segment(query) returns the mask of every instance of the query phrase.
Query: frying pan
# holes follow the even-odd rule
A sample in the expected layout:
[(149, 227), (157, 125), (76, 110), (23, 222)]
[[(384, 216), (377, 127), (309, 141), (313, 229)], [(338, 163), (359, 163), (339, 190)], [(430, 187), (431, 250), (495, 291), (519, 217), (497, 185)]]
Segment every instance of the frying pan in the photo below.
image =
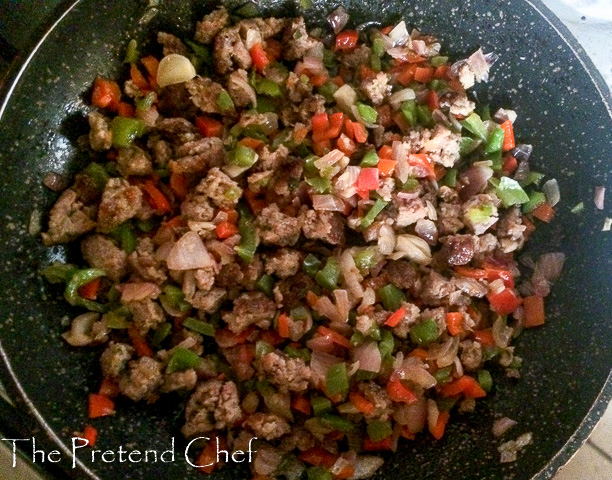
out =
[[(456, 58), (480, 48), (500, 54), (489, 83), (476, 89), (479, 101), (518, 110), (517, 138), (534, 145), (533, 166), (559, 182), (563, 198), (553, 224), (541, 226), (526, 250), (533, 257), (545, 251), (562, 251), (568, 255), (565, 270), (547, 303), (547, 325), (525, 332), (516, 342), (518, 354), (525, 359), (520, 381), (497, 375), (494, 393), (478, 404), (476, 411), (451, 422), (446, 436), (438, 443), (425, 434), (390, 457), (374, 478), (421, 479), (548, 479), (566, 462), (587, 437), (611, 397), (612, 334), (610, 276), (612, 237), (600, 231), (605, 216), (591, 205), (594, 185), (607, 185), (612, 151), (611, 97), (596, 70), (571, 35), (538, 0), (523, 1), (381, 0), (336, 2), (317, 0), (305, 14), (310, 25), (324, 25), (325, 14), (343, 2), (354, 25), (367, 21), (390, 23), (404, 17), (409, 25), (438, 35), (447, 51)], [(21, 51), (20, 61), (11, 68), (0, 110), (0, 216), (1, 220), (0, 277), (1, 378), (19, 408), (2, 407), (3, 429), (27, 439), (34, 430), (38, 448), (61, 450), (64, 460), (57, 465), (42, 466), (58, 478), (202, 478), (181, 457), (185, 445), (178, 431), (182, 421), (181, 398), (171, 396), (152, 406), (119, 401), (116, 416), (94, 421), (100, 432), (97, 446), (103, 450), (120, 448), (166, 450), (175, 436), (177, 459), (171, 463), (92, 463), (81, 450), (77, 456), (81, 462), (73, 470), (68, 452), (72, 433), (87, 423), (85, 395), (99, 385), (98, 349), (71, 349), (60, 337), (67, 319), (77, 314), (62, 301), (58, 291), (44, 284), (35, 272), (55, 259), (76, 259), (77, 252), (68, 247), (43, 248), (37, 237), (27, 234), (30, 218), (48, 210), (56, 196), (41, 187), (41, 180), (48, 170), (70, 175), (87, 165), (89, 157), (76, 148), (77, 137), (87, 132), (87, 92), (95, 75), (115, 76), (121, 73), (123, 49), (130, 37), (144, 42), (159, 28), (185, 36), (214, 2), (162, 1), (157, 15), (148, 25), (138, 24), (147, 3), (135, 0), (110, 1), (83, 0), (59, 6), (53, 23), (41, 31), (42, 40), (29, 50)], [(498, 443), (490, 431), (493, 419), (505, 415), (520, 422), (511, 433), (534, 432), (534, 441), (513, 464), (499, 464)], [(300, 2), (263, 0), (258, 3), (262, 15), (302, 15)], [(214, 474), (213, 479), (247, 478), (246, 467), (232, 466)], [(582, 200), (586, 207), (581, 215), (572, 214), (569, 209)], [(23, 449), (31, 455), (31, 444), (25, 444)], [(227, 2), (230, 9), (240, 4)]]

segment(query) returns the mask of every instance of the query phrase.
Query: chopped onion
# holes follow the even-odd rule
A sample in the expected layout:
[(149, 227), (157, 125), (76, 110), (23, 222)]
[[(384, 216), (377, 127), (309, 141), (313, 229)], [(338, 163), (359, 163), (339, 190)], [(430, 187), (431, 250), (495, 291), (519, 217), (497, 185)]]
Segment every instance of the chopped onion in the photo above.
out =
[(333, 97), (337, 104), (340, 109), (346, 113), (352, 113), (352, 108), (355, 104), (357, 99), (357, 93), (349, 84), (345, 84), (333, 93)]
[(215, 262), (204, 245), (198, 234), (190, 231), (184, 234), (174, 245), (167, 258), (167, 265), (170, 270), (186, 270), (210, 267), (214, 266)]
[(517, 422), (507, 417), (502, 418), (494, 421), (492, 428), (492, 432), (495, 437), (499, 437), (503, 435), (511, 428), (517, 424)]
[(425, 427), (427, 423), (427, 399), (424, 397), (419, 397), (414, 403), (408, 404), (401, 404), (394, 410), (393, 417), (396, 422), (404, 426), (412, 433), (417, 433), (422, 431)]
[(155, 252), (155, 259), (159, 261), (166, 261), (167, 258), (175, 242), (173, 241), (166, 241), (159, 246)]
[(393, 254), (393, 258), (397, 259), (405, 257), (421, 265), (426, 265), (430, 263), (432, 258), (431, 254), (431, 250), (428, 244), (422, 238), (409, 234), (398, 235), (395, 248), (396, 252)]
[(93, 340), (91, 333), (92, 327), (95, 321), (99, 320), (100, 314), (93, 312), (87, 312), (74, 318), (71, 324), (71, 330), (61, 335), (67, 343), (76, 347), (89, 345)]
[(118, 286), (117, 288), (121, 293), (121, 301), (125, 303), (127, 302), (144, 300), (148, 298), (153, 299), (157, 298), (160, 294), (162, 289), (153, 282), (133, 282), (131, 283), (125, 283)]
[(359, 166), (354, 166), (348, 165), (344, 172), (339, 176), (334, 185), (334, 189), (337, 194), (343, 198), (348, 199), (352, 197), (357, 193), (357, 189), (355, 185), (361, 170)]
[(147, 127), (151, 128), (155, 127), (157, 121), (159, 117), (159, 113), (155, 107), (150, 108), (145, 110), (136, 109), (136, 117), (142, 120)]
[(411, 88), (405, 88), (394, 93), (390, 96), (389, 101), (394, 110), (400, 106), (402, 102), (415, 99), (415, 91)]
[(196, 76), (196, 71), (190, 60), (185, 56), (177, 54), (169, 54), (162, 59), (159, 64), (157, 74), (157, 82), (161, 88), (166, 86), (185, 82), (190, 80)]
[(518, 144), (510, 153), (520, 162), (527, 162), (529, 159), (533, 150), (532, 145), (528, 144)]
[(256, 93), (254, 89), (248, 82), (248, 81), (238, 75), (232, 75), (228, 77), (228, 88), (231, 84), (232, 89), (238, 89), (242, 91), (248, 98), (253, 107), (257, 108), (257, 97)]
[(401, 20), (389, 33), (388, 36), (391, 40), (394, 47), (406, 45), (410, 41), (410, 37), (408, 33), (405, 21)]
[[(433, 388), (437, 383), (436, 379), (427, 371), (422, 363), (417, 364), (410, 362), (404, 364), (406, 365), (396, 371), (396, 372), (400, 379), (408, 380), (425, 389)], [(412, 360), (411, 356), (406, 360)]]
[(456, 373), (458, 377), (460, 377), (464, 375), (464, 370), (463, 365), (459, 357), (456, 356), (453, 361), (455, 368)]
[(330, 336), (315, 336), (306, 342), (306, 345), (310, 350), (330, 354), (332, 353), (337, 349)]
[(427, 358), (431, 360), (435, 360), (439, 368), (442, 368), (452, 364), (457, 354), (459, 347), (459, 338), (456, 336), (451, 336), (444, 343), (431, 346), (428, 352)]
[(505, 321), (503, 317), (499, 316), (494, 323), (491, 331), (497, 347), (503, 348), (507, 348), (512, 338), (513, 330), (512, 328), (507, 326)]
[(558, 183), (555, 179), (551, 179), (544, 183), (543, 187), (543, 191), (546, 197), (547, 203), (551, 205), (551, 206), (555, 206), (560, 200), (560, 192)]
[(382, 457), (367, 455), (359, 455), (353, 464), (354, 468), (354, 473), (350, 478), (353, 480), (357, 480), (370, 478), (379, 468), (383, 465), (384, 461)]
[(325, 75), (329, 73), (323, 63), (322, 59), (317, 58), (308, 56), (303, 58), (303, 67), (307, 70), (312, 74)]
[(412, 47), (414, 51), (415, 54), (420, 56), (424, 56), (426, 55), (428, 50), (425, 41), (421, 40), (413, 40), (412, 43)]
[(333, 292), (337, 314), (335, 321), (342, 323), (348, 323), (349, 313), (351, 307), (348, 296), (348, 292), (344, 289), (335, 289)]
[(489, 75), (489, 70), (490, 66), (481, 48), (480, 48), (470, 56), (467, 60), (469, 66), (474, 74), (476, 82), (488, 81)]
[(345, 156), (341, 150), (337, 149), (333, 149), (328, 153), (314, 162), (314, 166), (321, 171), (326, 170), (333, 166), (337, 163), (341, 161)]
[(603, 232), (607, 232), (612, 230), (612, 218), (606, 217), (604, 220), (604, 225), (603, 223), (602, 230)]
[(329, 319), (333, 322), (342, 322), (338, 314), (338, 311), (329, 298), (330, 297), (324, 296), (319, 297), (313, 308), (316, 311), (321, 315)]
[(489, 179), (493, 177), (493, 170), (489, 167), (480, 165), (482, 166), (472, 166), (459, 175), (460, 188), (459, 192), (462, 200), (466, 200), (482, 192), (487, 187)]
[(340, 199), (333, 195), (312, 195), (312, 201), (314, 210), (319, 211), (336, 211), (340, 212), (345, 210), (345, 206), (344, 202)]
[(438, 232), (437, 228), (435, 224), (432, 220), (424, 219), (418, 219), (415, 226), (415, 233), (420, 237), (424, 239), (428, 244), (433, 246), (437, 243), (438, 237)]
[(61, 175), (55, 172), (48, 172), (45, 176), (43, 180), (43, 185), (49, 189), (55, 192), (59, 192), (67, 188), (69, 184), (67, 179)]
[(427, 200), (426, 203), (428, 214), (428, 218), (434, 221), (438, 220), (437, 212), (435, 207), (432, 203), (431, 201)]
[(432, 399), (427, 399), (427, 419), (428, 425), (430, 430), (433, 431), (436, 427), (439, 415), (439, 410), (436, 402)]
[(408, 157), (410, 153), (410, 144), (405, 142), (394, 141), (392, 144), (392, 158), (397, 162), (395, 172), (396, 177), (403, 183), (406, 182), (411, 172), (409, 163), (408, 162)]
[(516, 111), (508, 109), (500, 108), (492, 117), (494, 121), (500, 124), (508, 120), (512, 123), (514, 123), (517, 117)]
[(364, 290), (360, 283), (363, 279), (355, 264), (353, 256), (350, 250), (344, 250), (340, 258), (340, 267), (343, 279), (349, 290), (353, 299), (358, 300), (364, 296)]
[(348, 22), (350, 17), (346, 10), (343, 6), (339, 6), (326, 17), (335, 34), (337, 34), (342, 31)]
[(364, 125), (369, 128), (375, 128), (377, 124), (370, 123), (365, 121), (359, 112), (359, 111), (356, 105), (352, 105), (350, 109), (351, 112), (356, 120)]
[(361, 305), (366, 306), (373, 305), (375, 302), (375, 291), (371, 288), (369, 287), (364, 290), (363, 300)]
[(381, 354), (377, 344), (374, 340), (367, 340), (367, 341), (355, 348), (353, 354), (353, 360), (359, 362), (359, 369), (365, 371), (377, 373), (380, 372), (382, 361)]
[(246, 34), (245, 44), (246, 48), (250, 51), (255, 44), (261, 44), (262, 42), (262, 38), (261, 34), (259, 30), (255, 28), (251, 29), (249, 29)]
[(457, 277), (453, 279), (453, 285), (457, 288), (471, 297), (481, 298), (485, 296), (488, 292), (488, 288), (477, 280), (477, 279), (465, 277)]
[(597, 186), (596, 185), (595, 190), (594, 202), (597, 209), (602, 210), (604, 209), (605, 192), (606, 188), (603, 186)]
[(381, 254), (386, 255), (390, 255), (394, 251), (396, 240), (394, 232), (392, 227), (387, 224), (383, 224), (380, 228), (378, 234), (378, 249)]
[(329, 367), (342, 361), (342, 359), (338, 357), (322, 352), (314, 350), (311, 355), (310, 367), (313, 376), (313, 380), (325, 382), (326, 377)]

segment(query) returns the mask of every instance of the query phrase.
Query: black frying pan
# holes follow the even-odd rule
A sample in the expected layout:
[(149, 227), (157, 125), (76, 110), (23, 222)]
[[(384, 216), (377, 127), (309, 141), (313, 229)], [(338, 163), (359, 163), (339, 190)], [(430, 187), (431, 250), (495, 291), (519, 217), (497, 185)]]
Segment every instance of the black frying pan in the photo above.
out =
[[(414, 2), (373, 0), (343, 2), (352, 15), (353, 24), (373, 20), (389, 23), (403, 16), (410, 25), (438, 35), (448, 52), (457, 57), (482, 46), (485, 51), (495, 50), (501, 57), (488, 84), (477, 89), (478, 98), (495, 106), (511, 106), (520, 113), (516, 136), (534, 145), (534, 167), (559, 181), (563, 200), (553, 225), (541, 227), (528, 247), (531, 254), (558, 249), (568, 254), (565, 271), (548, 302), (548, 321), (546, 327), (525, 332), (517, 343), (518, 353), (525, 359), (520, 382), (498, 376), (495, 393), (479, 404), (475, 412), (451, 423), (448, 434), (438, 443), (426, 436), (404, 447), (382, 467), (376, 478), (419, 479), (547, 479), (570, 458), (598, 420), (612, 394), (610, 371), (612, 365), (611, 276), (612, 235), (600, 232), (605, 215), (593, 209), (593, 186), (607, 184), (612, 148), (611, 97), (594, 67), (569, 33), (539, 1), (473, 1), (431, 0)], [(162, 0), (159, 14), (147, 27), (138, 24), (147, 2), (134, 0), (110, 1), (82, 0), (54, 11), (60, 19), (48, 28), (30, 56), (24, 51), (4, 87), (6, 99), (0, 108), (0, 219), (1, 229), (0, 310), (2, 378), (26, 419), (4, 408), (4, 431), (12, 426), (21, 436), (29, 436), (29, 428), (37, 429), (37, 446), (63, 451), (62, 475), (77, 478), (201, 478), (182, 458), (183, 445), (178, 429), (183, 417), (177, 396), (150, 407), (119, 401), (117, 416), (93, 422), (100, 429), (99, 448), (117, 450), (120, 445), (143, 449), (166, 450), (175, 436), (177, 456), (173, 463), (92, 463), (79, 451), (83, 465), (73, 470), (66, 450), (73, 432), (87, 423), (85, 394), (99, 385), (98, 350), (69, 348), (60, 338), (63, 317), (76, 314), (36, 274), (37, 269), (55, 259), (72, 258), (75, 253), (63, 247), (43, 248), (38, 239), (26, 234), (32, 211), (47, 211), (55, 196), (41, 188), (41, 178), (50, 170), (73, 174), (89, 161), (76, 149), (76, 139), (87, 131), (85, 99), (93, 78), (99, 74), (114, 76), (120, 72), (123, 47), (131, 36), (143, 41), (159, 28), (185, 35), (209, 7), (201, 2)], [(490, 428), (494, 417), (505, 415), (520, 422), (512, 433), (534, 432), (534, 441), (513, 465), (501, 465)], [(300, 15), (299, 1), (260, 1), (261, 14)], [(314, 1), (315, 7), (305, 13), (310, 25), (323, 24), (325, 14), (342, 2)], [(245, 469), (225, 468), (213, 478), (246, 478)], [(585, 212), (579, 216), (569, 212), (578, 201), (585, 201)]]

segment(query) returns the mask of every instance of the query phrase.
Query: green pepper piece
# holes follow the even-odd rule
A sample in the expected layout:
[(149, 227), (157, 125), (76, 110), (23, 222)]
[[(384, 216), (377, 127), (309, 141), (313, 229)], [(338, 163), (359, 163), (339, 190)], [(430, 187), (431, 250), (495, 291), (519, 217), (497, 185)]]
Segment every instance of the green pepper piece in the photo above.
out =
[(493, 386), (493, 379), (490, 372), (484, 369), (480, 369), (477, 374), (477, 380), (480, 385), (486, 392), (490, 392)]
[(341, 362), (329, 367), (326, 376), (326, 391), (329, 396), (333, 396), (338, 394), (343, 395), (348, 394), (349, 382), (345, 362)]
[(372, 107), (363, 103), (357, 102), (357, 110), (360, 116), (364, 122), (372, 124), (376, 122), (378, 117), (378, 112)]
[(116, 309), (105, 314), (103, 318), (105, 325), (112, 329), (125, 329), (130, 327), (131, 323), (128, 319), (130, 314), (129, 310), (125, 305)]
[(360, 225), (361, 229), (365, 229), (369, 227), (374, 221), (380, 212), (387, 206), (388, 202), (384, 201), (382, 198), (378, 198), (374, 204), (362, 220)]
[(392, 353), (395, 346), (395, 341), (392, 332), (389, 330), (384, 328), (380, 330), (381, 340), (379, 343), (379, 350), (383, 359), (387, 357)]
[(485, 204), (479, 207), (471, 207), (467, 209), (466, 215), (469, 220), (472, 224), (482, 223), (487, 221), (491, 216), (493, 212), (493, 207), (489, 204)]
[(338, 281), (340, 276), (340, 268), (338, 260), (334, 258), (329, 258), (326, 263), (323, 269), (320, 270), (316, 273), (314, 278), (317, 284), (324, 288), (328, 290), (334, 290), (337, 286)]
[(491, 120), (491, 113), (490, 106), (489, 104), (485, 104), (484, 106), (483, 104), (481, 111), (481, 115), (480, 115), (482, 120), (485, 121)]
[(486, 154), (485, 157), (486, 160), (490, 160), (492, 163), (491, 168), (495, 171), (501, 171), (501, 170), (503, 166), (503, 153), (501, 149), (500, 150)]
[(91, 268), (89, 269), (79, 270), (72, 276), (67, 285), (64, 294), (66, 301), (73, 306), (81, 306), (91, 311), (103, 313), (103, 312), (107, 311), (108, 307), (97, 302), (82, 298), (78, 293), (79, 288), (100, 277), (106, 276), (106, 273), (100, 269)]
[(333, 477), (330, 471), (324, 468), (319, 466), (314, 466), (316, 467), (311, 467), (306, 470), (307, 480), (332, 480)]
[(312, 277), (318, 272), (321, 267), (322, 263), (317, 257), (309, 253), (305, 258), (302, 265), (303, 271)]
[(441, 181), (441, 185), (447, 186), (453, 188), (456, 186), (457, 180), (457, 169), (454, 168), (450, 168), (442, 179)]
[(546, 199), (544, 193), (535, 191), (529, 196), (529, 200), (523, 204), (522, 209), (523, 213), (531, 213), (535, 208), (544, 203), (545, 203)]
[(455, 406), (457, 402), (459, 397), (455, 397), (441, 398), (437, 398), (436, 401), (437, 406), (440, 411), (450, 411)]
[(545, 175), (541, 173), (533, 171), (530, 171), (527, 176), (525, 180), (521, 181), (520, 184), (523, 187), (533, 184), (537, 186), (538, 186)]
[(376, 56), (380, 58), (382, 58), (386, 52), (385, 51), (383, 37), (377, 34), (373, 39), (372, 42), (372, 53)]
[(467, 136), (462, 136), (460, 142), (460, 155), (463, 156), (467, 155), (473, 152), (481, 143), (481, 141)]
[(437, 79), (435, 79), (430, 82), (430, 89), (437, 91), (443, 90), (447, 88), (448, 84), (443, 80)]
[(149, 92), (148, 94), (137, 99), (135, 102), (136, 109), (142, 111), (146, 111), (150, 109), (155, 101), (157, 95), (153, 92)]
[(96, 185), (97, 188), (102, 191), (105, 187), (110, 177), (108, 173), (104, 167), (98, 163), (92, 162), (85, 168), (84, 173), (92, 179)]
[(124, 63), (137, 63), (140, 57), (138, 50), (137, 40), (131, 39), (128, 43), (124, 59)]
[(307, 10), (313, 7), (313, 3), (312, 0), (300, 0), (300, 4), (302, 9), (305, 10)]
[(324, 413), (331, 412), (332, 410), (332, 402), (327, 398), (320, 396), (314, 396), (311, 400), (312, 407), (314, 416), (319, 416)]
[(501, 348), (494, 346), (484, 346), (483, 349), (483, 358), (484, 362), (492, 360), (499, 356), (501, 352)]
[(386, 422), (380, 421), (373, 421), (368, 423), (366, 428), (368, 436), (372, 441), (377, 442), (381, 441), (386, 438), (392, 435), (393, 431), (391, 424), (391, 422), (387, 421)]
[(582, 212), (584, 209), (584, 202), (580, 202), (574, 206), (570, 211), (574, 214), (578, 214)]
[(291, 358), (298, 358), (303, 360), (307, 363), (310, 362), (311, 356), (310, 350), (308, 348), (296, 349), (287, 345), (284, 350), (284, 353)]
[(256, 88), (256, 92), (261, 95), (265, 95), (273, 98), (277, 98), (282, 96), (282, 91), (279, 85), (271, 80), (266, 78), (262, 78), (258, 83)]
[(228, 160), (230, 164), (242, 167), (250, 168), (255, 162), (257, 158), (257, 154), (253, 149), (243, 145), (238, 144), (235, 149), (230, 152)]
[(414, 326), (410, 330), (410, 337), (413, 343), (415, 343), (421, 346), (426, 345), (434, 341), (439, 337), (438, 328), (436, 323), (434, 319), (430, 319), (422, 322)]
[(327, 103), (332, 103), (334, 100), (333, 95), (338, 88), (337, 85), (330, 81), (328, 81), (320, 87), (318, 87), (317, 92), (324, 97)]
[(461, 122), (462, 127), (469, 131), (479, 139), (486, 143), (487, 140), (487, 130), (485, 125), (480, 117), (477, 113), (473, 112), (466, 119)]
[(137, 138), (144, 134), (146, 126), (143, 121), (139, 119), (117, 116), (112, 120), (111, 124), (112, 142), (115, 147), (129, 147), (133, 142)]
[(320, 421), (323, 426), (330, 428), (334, 430), (346, 433), (353, 431), (355, 425), (350, 421), (338, 415), (330, 413), (324, 413), (320, 415)]
[(449, 57), (445, 56), (435, 56), (430, 59), (430, 62), (432, 66), (437, 67), (447, 64), (448, 62)]
[(327, 178), (323, 178), (316, 176), (308, 177), (305, 179), (306, 183), (312, 187), (317, 193), (322, 194), (327, 193), (331, 191), (331, 180)]
[(234, 110), (234, 104), (232, 99), (227, 91), (223, 90), (219, 94), (217, 98), (217, 104), (222, 113), (227, 113)]
[(255, 354), (257, 359), (258, 359), (274, 351), (274, 347), (266, 342), (260, 340), (256, 342), (255, 349)]
[(116, 229), (111, 232), (111, 236), (117, 240), (120, 244), (122, 249), (128, 254), (130, 254), (136, 249), (137, 241), (132, 225), (128, 222), (125, 222), (117, 227)]
[(159, 217), (151, 217), (150, 219), (144, 220), (137, 220), (135, 223), (136, 227), (141, 231), (146, 233), (150, 232), (158, 227), (160, 223)]
[(360, 345), (364, 342), (365, 338), (363, 334), (362, 333), (358, 331), (354, 331), (354, 332), (351, 337), (350, 340), (351, 345), (355, 346), (359, 346)]
[(334, 68), (337, 64), (337, 59), (335, 54), (332, 50), (325, 48), (323, 51), (323, 60), (324, 66), (329, 69), (330, 69)]
[(310, 155), (303, 159), (304, 165), (303, 164), (304, 171), (305, 173), (311, 175), (317, 175), (319, 174), (319, 170), (317, 168), (314, 163), (319, 159), (319, 157), (315, 155)]
[(174, 285), (166, 285), (163, 289), (164, 294), (165, 298), (171, 306), (178, 309), (184, 313), (189, 311), (192, 307), (190, 303), (185, 300), (184, 295), (181, 289)]
[(419, 182), (416, 178), (408, 178), (401, 188), (403, 191), (410, 192), (416, 192), (420, 185)]
[(259, 241), (253, 221), (251, 212), (243, 205), (239, 205), (238, 208), (240, 215), (238, 223), (238, 227), (241, 238), (241, 243), (234, 248), (238, 255), (245, 263), (249, 263), (253, 260)]
[(360, 272), (365, 273), (375, 266), (379, 261), (379, 257), (375, 248), (367, 247), (355, 253), (354, 260), (356, 265)]
[(234, 13), (239, 16), (245, 18), (252, 18), (260, 16), (259, 8), (256, 3), (250, 1), (237, 9)]
[(525, 192), (517, 181), (505, 176), (502, 176), (496, 189), (497, 194), (505, 208), (512, 206), (512, 205), (523, 204), (529, 201), (529, 197)]
[(274, 285), (275, 283), (273, 278), (270, 275), (264, 274), (256, 281), (255, 286), (258, 290), (264, 293), (268, 296), (272, 296)]
[(402, 302), (406, 301), (406, 297), (403, 291), (398, 288), (392, 284), (387, 284), (387, 285), (378, 289), (377, 293), (386, 311), (387, 310), (393, 312), (397, 311), (401, 306)]
[(152, 347), (156, 347), (160, 346), (164, 339), (166, 339), (170, 334), (172, 330), (172, 324), (168, 322), (165, 322), (160, 325), (157, 328), (154, 332), (151, 341)]
[(372, 51), (370, 58), (370, 65), (371, 69), (375, 72), (380, 72), (382, 68), (382, 65), (381, 58), (378, 56), (373, 52)]
[(416, 110), (417, 118), (420, 124), (424, 126), (429, 128), (433, 128), (435, 124), (432, 113), (428, 106), (424, 105), (417, 105)]
[(364, 370), (359, 370), (355, 373), (354, 377), (356, 381), (367, 381), (375, 379), (377, 377), (378, 373), (374, 372), (362, 371)]
[(496, 127), (490, 135), (487, 143), (485, 149), (485, 154), (502, 151), (502, 149), (504, 138), (504, 130), (500, 127)]
[(309, 309), (303, 305), (298, 305), (295, 307), (290, 309), (290, 316), (293, 320), (298, 321), (304, 321), (309, 319), (311, 315), (310, 314)]
[(182, 347), (179, 347), (175, 349), (173, 354), (169, 361), (166, 369), (166, 373), (171, 373), (175, 372), (189, 369), (194, 368), (198, 365), (201, 359), (197, 354), (190, 350)]
[(434, 376), (438, 384), (444, 383), (444, 382), (448, 381), (452, 372), (452, 365), (450, 365), (443, 368), (438, 369), (435, 373)]
[(417, 111), (416, 107), (417, 105), (415, 100), (407, 100), (402, 103), (401, 108), (402, 113), (409, 124), (413, 127), (417, 124)]
[(213, 337), (215, 336), (215, 327), (211, 324), (197, 319), (192, 317), (187, 317), (183, 322), (182, 326), (191, 330), (206, 336)]
[(206, 64), (209, 65), (213, 62), (212, 61), (210, 50), (204, 45), (195, 42), (187, 38), (183, 39), (183, 40), (186, 45), (191, 49), (198, 58)]
[(369, 150), (364, 156), (361, 161), (360, 164), (361, 167), (374, 167), (378, 165), (379, 161), (379, 157), (375, 150)]
[(79, 271), (78, 267), (72, 264), (68, 264), (56, 262), (41, 270), (41, 274), (45, 277), (45, 279), (49, 282), (53, 284), (60, 283), (68, 283), (75, 273)]

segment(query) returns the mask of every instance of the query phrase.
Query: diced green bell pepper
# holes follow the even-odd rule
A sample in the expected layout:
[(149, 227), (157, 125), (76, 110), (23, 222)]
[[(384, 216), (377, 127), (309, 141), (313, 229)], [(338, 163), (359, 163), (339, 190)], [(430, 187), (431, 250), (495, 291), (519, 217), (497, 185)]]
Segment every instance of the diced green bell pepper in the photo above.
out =
[(473, 112), (464, 120), (460, 122), (463, 127), (474, 135), (479, 139), (486, 143), (487, 140), (487, 129), (484, 123), (480, 117), (477, 113)]
[(357, 102), (357, 110), (359, 114), (363, 121), (367, 123), (372, 124), (376, 122), (378, 117), (378, 112), (372, 107), (363, 103)]
[(133, 142), (137, 138), (144, 134), (146, 127), (143, 121), (139, 119), (117, 116), (112, 120), (111, 124), (112, 142), (115, 147), (129, 147)]
[(493, 386), (493, 379), (490, 372), (484, 369), (480, 369), (477, 374), (477, 380), (480, 385), (486, 392), (490, 392)]
[(361, 167), (374, 167), (378, 165), (379, 161), (379, 157), (375, 150), (369, 150), (364, 156), (361, 161), (360, 164)]
[(340, 276), (340, 268), (338, 260), (332, 257), (327, 259), (327, 261), (324, 267), (316, 273), (314, 278), (317, 284), (324, 288), (328, 290), (334, 290), (337, 286), (338, 281)]
[(432, 319), (428, 319), (414, 326), (410, 330), (410, 337), (412, 342), (417, 344), (421, 346), (426, 345), (436, 340), (439, 336), (438, 328), (436, 322)]
[(349, 387), (349, 383), (345, 362), (341, 362), (329, 367), (326, 376), (326, 391), (328, 395), (333, 396), (338, 394), (345, 395), (348, 391)]
[(183, 322), (183, 327), (187, 328), (191, 330), (206, 336), (214, 337), (216, 329), (212, 324), (197, 319), (192, 317), (187, 317)]
[(190, 350), (182, 347), (177, 347), (174, 351), (172, 356), (169, 361), (166, 369), (166, 373), (171, 373), (175, 372), (189, 369), (194, 368), (198, 365), (201, 359), (197, 354)]
[(380, 212), (387, 206), (388, 202), (379, 197), (374, 204), (362, 220), (360, 225), (361, 229), (365, 229), (369, 227), (373, 223)]
[(402, 302), (406, 301), (406, 297), (403, 291), (398, 288), (392, 284), (387, 284), (387, 285), (378, 289), (377, 293), (386, 311), (396, 312), (401, 306)]
[(497, 194), (505, 208), (515, 205), (523, 204), (529, 201), (529, 197), (517, 181), (505, 176), (502, 176), (496, 189)]
[(376, 420), (367, 424), (367, 433), (370, 439), (375, 442), (378, 442), (392, 435), (393, 431), (390, 421), (380, 421)]
[(79, 288), (100, 277), (106, 276), (106, 274), (103, 270), (94, 268), (80, 270), (73, 274), (67, 284), (64, 294), (66, 301), (73, 306), (81, 306), (91, 311), (103, 313), (107, 311), (108, 307), (97, 302), (83, 298), (78, 293)]

